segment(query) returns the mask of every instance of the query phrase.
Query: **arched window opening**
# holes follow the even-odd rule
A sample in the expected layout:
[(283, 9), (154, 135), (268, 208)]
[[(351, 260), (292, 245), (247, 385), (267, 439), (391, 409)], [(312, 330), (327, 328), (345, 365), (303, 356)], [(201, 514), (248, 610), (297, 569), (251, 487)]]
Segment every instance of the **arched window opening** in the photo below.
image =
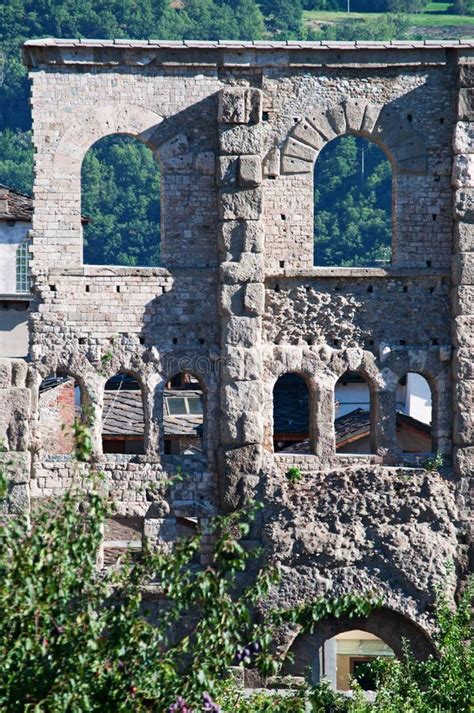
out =
[(321, 151), (315, 164), (314, 177), (314, 264), (320, 266), (385, 266), (390, 263), (392, 251), (392, 176), (391, 165), (383, 151), (372, 142), (364, 138), (352, 135), (344, 135), (328, 143)]
[(160, 265), (160, 167), (152, 151), (133, 137), (122, 135), (106, 136), (95, 143), (86, 154), (82, 166), (82, 214), (87, 217), (83, 220), (84, 263), (96, 265), (155, 266)]
[(52, 455), (71, 455), (75, 448), (74, 423), (82, 420), (82, 395), (80, 387), (74, 378), (66, 374), (57, 373), (50, 375), (42, 380), (39, 389), (39, 403), (38, 401), (40, 430), (42, 446), (46, 453)]
[(371, 396), (369, 387), (363, 376), (357, 372), (346, 372), (338, 381), (335, 388), (335, 419), (334, 423), (336, 440), (336, 452), (343, 454), (369, 454), (373, 452), (373, 443), (371, 423)]
[(275, 452), (296, 453), (310, 453), (309, 438), (309, 394), (308, 387), (305, 381), (300, 375), (293, 373), (283, 374), (277, 381), (273, 391), (273, 439)]
[(396, 419), (397, 445), (400, 451), (406, 454), (424, 454), (433, 452), (432, 425), (432, 392), (429, 383), (422, 375), (409, 371), (399, 382), (397, 392), (397, 410)]
[(163, 413), (164, 453), (170, 455), (194, 455), (203, 453), (205, 419), (204, 415), (205, 411), (204, 394), (199, 381), (192, 373), (182, 372), (175, 375), (167, 382), (164, 393)]
[(105, 386), (102, 422), (102, 444), (104, 453), (141, 454), (145, 453), (145, 423), (142, 392), (140, 384), (134, 377), (124, 373), (119, 373), (107, 381)]
[(344, 692), (351, 690), (353, 680), (357, 682), (364, 691), (375, 691), (376, 684), (374, 673), (371, 669), (369, 664), (378, 658), (395, 658), (394, 650), (380, 638), (372, 633), (357, 629), (341, 633), (325, 641), (318, 653), (319, 660), (315, 664), (315, 678), (319, 681), (324, 678), (328, 680), (333, 690)]

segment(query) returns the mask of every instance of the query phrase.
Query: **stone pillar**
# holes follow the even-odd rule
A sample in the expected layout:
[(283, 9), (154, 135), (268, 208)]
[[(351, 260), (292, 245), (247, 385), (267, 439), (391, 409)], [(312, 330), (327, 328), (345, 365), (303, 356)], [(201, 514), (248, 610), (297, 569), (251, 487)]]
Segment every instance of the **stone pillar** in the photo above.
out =
[(220, 222), (220, 267), (219, 300), (221, 331), (221, 379), (220, 460), (221, 476), (220, 495), (223, 508), (230, 509), (239, 506), (249, 493), (247, 486), (255, 485), (262, 455), (263, 431), (262, 405), (263, 400), (261, 344), (262, 318), (265, 300), (262, 214), (261, 111), (261, 92), (257, 89), (239, 86), (226, 88), (220, 91), (218, 113), (220, 152), (218, 167)]
[(474, 57), (460, 57), (458, 72), (459, 80), (457, 122), (455, 126), (453, 145), (454, 152), (453, 177), (454, 199), (454, 234), (452, 270), (453, 285), (452, 293), (454, 358), (453, 363), (453, 425), (454, 467), (458, 478), (459, 505), (472, 529), (474, 514), (474, 412), (472, 408), (474, 396)]

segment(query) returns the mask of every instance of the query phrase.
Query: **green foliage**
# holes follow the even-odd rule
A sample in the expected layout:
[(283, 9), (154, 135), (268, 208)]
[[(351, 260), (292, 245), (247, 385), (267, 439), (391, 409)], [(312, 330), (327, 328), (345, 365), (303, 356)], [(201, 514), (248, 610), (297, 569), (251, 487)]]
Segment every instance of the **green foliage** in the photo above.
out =
[(429, 471), (436, 471), (440, 469), (443, 465), (443, 456), (438, 450), (437, 453), (431, 457), (426, 460), (423, 464), (424, 468)]
[(289, 39), (297, 36), (301, 33), (302, 7), (300, 0), (259, 0), (259, 4), (265, 17), (265, 23), (268, 31), (278, 39)]
[(454, 0), (452, 11), (456, 14), (461, 15), (474, 15), (474, 0)]
[[(219, 520), (219, 535), (212, 565), (205, 570), (193, 568), (191, 561), (199, 547), (199, 538), (177, 544), (174, 554), (145, 549), (141, 563), (133, 565), (128, 562), (99, 576), (96, 569), (96, 559), (106, 518), (112, 514), (110, 503), (101, 492), (104, 484), (92, 477), (86, 490), (81, 487), (70, 491), (59, 501), (41, 507), (34, 517), (34, 528), (21, 518), (7, 524), (0, 533), (0, 651), (3, 659), (0, 677), (0, 709), (20, 712), (28, 706), (38, 711), (119, 711), (164, 710), (173, 703), (178, 692), (191, 704), (199, 706), (204, 692), (211, 692), (233, 662), (238, 650), (253, 642), (252, 664), (267, 673), (275, 667), (268, 653), (269, 635), (264, 626), (252, 623), (251, 612), (256, 601), (267, 594), (275, 578), (272, 571), (259, 573), (255, 585), (240, 594), (235, 594), (236, 577), (247, 565), (252, 555), (240, 546), (233, 535), (236, 524), (243, 532), (245, 522)], [(152, 580), (166, 602), (153, 624), (143, 617), (142, 588)], [(172, 638), (173, 627), (192, 611), (196, 618), (188, 620), (188, 631), (178, 639)]]
[(84, 226), (84, 263), (89, 264), (107, 264), (151, 266), (160, 264), (160, 172), (159, 165), (150, 149), (131, 137), (121, 136), (108, 136), (96, 143), (85, 156), (82, 169), (82, 213), (91, 219), (91, 223)]
[(381, 150), (372, 143), (354, 136), (344, 136), (329, 143), (321, 152), (315, 167), (315, 264), (325, 266), (368, 265), (391, 259), (391, 173), (390, 164)]
[(296, 466), (292, 466), (287, 470), (286, 475), (287, 480), (292, 484), (297, 484), (302, 478), (302, 474), (300, 469)]
[(0, 133), (0, 183), (7, 185), (19, 191), (28, 193), (31, 191), (33, 179), (33, 148), (31, 142), (31, 133), (7, 129)]

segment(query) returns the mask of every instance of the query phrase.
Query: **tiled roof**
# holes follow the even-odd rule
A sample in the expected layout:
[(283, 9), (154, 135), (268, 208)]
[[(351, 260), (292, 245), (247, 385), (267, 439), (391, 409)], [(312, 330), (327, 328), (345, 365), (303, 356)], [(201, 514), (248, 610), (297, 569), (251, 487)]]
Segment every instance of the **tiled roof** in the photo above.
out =
[(0, 220), (15, 220), (31, 222), (33, 211), (33, 199), (29, 196), (19, 192), (7, 186), (0, 184)]
[[(142, 396), (141, 391), (121, 389), (105, 391), (104, 396), (103, 419), (103, 434), (107, 436), (134, 435), (142, 435), (145, 427), (144, 420)], [(201, 435), (203, 419), (201, 415), (189, 415), (171, 416), (165, 415), (163, 425), (164, 434), (168, 436), (187, 436), (196, 437)], [(168, 390), (168, 395), (182, 396), (184, 392)]]
[[(337, 446), (349, 439), (361, 438), (370, 434), (370, 412), (362, 409), (355, 409), (355, 410), (336, 419), (335, 422), (336, 444)], [(431, 435), (431, 426), (400, 412), (396, 413), (397, 426), (404, 425), (415, 429), (429, 436)], [(287, 447), (280, 452), (284, 453), (305, 454), (309, 453), (309, 441), (306, 439), (303, 441)]]
[(142, 396), (141, 391), (113, 390), (115, 391), (105, 391), (104, 396), (103, 419), (103, 435), (142, 435), (144, 431), (144, 420)]

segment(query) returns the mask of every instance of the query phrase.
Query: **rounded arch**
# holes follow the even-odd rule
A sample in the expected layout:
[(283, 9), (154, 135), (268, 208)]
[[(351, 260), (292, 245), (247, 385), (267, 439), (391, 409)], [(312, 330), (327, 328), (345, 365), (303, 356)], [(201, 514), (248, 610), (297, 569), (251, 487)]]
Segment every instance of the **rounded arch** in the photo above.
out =
[(377, 144), (386, 154), (393, 166), (395, 174), (406, 173), (424, 174), (427, 169), (427, 151), (424, 137), (414, 129), (411, 113), (404, 116), (395, 106), (373, 104), (360, 99), (354, 99), (334, 104), (326, 108), (322, 107), (316, 108), (295, 124), (286, 140), (281, 153), (281, 174), (310, 173), (320, 151), (326, 143), (343, 134), (354, 134), (370, 140)]
[(283, 370), (274, 380), (272, 385), (273, 435), (273, 450), (290, 453), (308, 454), (315, 452), (315, 432), (313, 415), (315, 403), (315, 386), (312, 377), (303, 370), (294, 369), (292, 370)]
[(439, 448), (439, 394), (436, 379), (433, 375), (422, 370), (412, 369), (406, 369), (399, 379), (397, 390), (397, 446), (402, 453), (424, 455), (437, 452)]
[(146, 453), (146, 443), (148, 439), (148, 424), (144, 385), (140, 377), (129, 370), (124, 369), (109, 377), (104, 385), (102, 419), (102, 451), (106, 454), (118, 453), (133, 455), (139, 455)]
[(161, 232), (161, 172), (156, 153), (136, 137), (129, 134), (120, 133), (102, 137), (91, 146), (84, 155), (81, 167), (81, 208), (82, 222), (83, 264), (140, 267), (155, 267), (160, 265)]
[(83, 379), (77, 377), (69, 367), (62, 368), (58, 367), (52, 370), (40, 370), (44, 373), (38, 372), (37, 395), (37, 413), (41, 446), (45, 453), (52, 456), (63, 455), (72, 455), (76, 448), (76, 424), (80, 422), (90, 424), (92, 415), (87, 407), (89, 402)]
[(163, 380), (160, 390), (162, 452), (166, 455), (174, 455), (187, 456), (207, 453), (208, 437), (208, 419), (209, 415), (208, 390), (206, 383), (202, 376), (184, 368), (169, 373)]
[(393, 245), (396, 235), (395, 206), (396, 176), (388, 153), (370, 138), (344, 133), (328, 141), (319, 153), (314, 165), (313, 197), (314, 215), (314, 264), (323, 267), (385, 266), (391, 262)]
[(100, 139), (110, 135), (121, 134), (132, 136), (148, 146), (156, 153), (156, 148), (151, 139), (156, 128), (163, 121), (163, 117), (151, 110), (139, 105), (120, 106), (110, 104), (96, 107), (82, 116), (81, 120), (72, 123), (61, 138), (53, 155), (53, 169), (61, 172), (65, 170), (70, 174), (77, 170), (77, 164), (81, 164), (84, 157), (89, 148)]
[(287, 659), (284, 665), (283, 673), (304, 676), (309, 670), (313, 682), (317, 682), (319, 671), (319, 651), (326, 641), (342, 633), (356, 629), (368, 632), (382, 639), (393, 651), (398, 658), (403, 657), (403, 640), (408, 640), (414, 656), (418, 659), (423, 659), (437, 653), (435, 647), (430, 637), (419, 625), (409, 618), (390, 608), (383, 607), (374, 611), (366, 617), (361, 618), (339, 617), (330, 617), (318, 623), (313, 633), (296, 634), (287, 651), (294, 657), (292, 661)]
[(376, 387), (371, 377), (363, 367), (355, 369), (346, 369), (338, 378), (334, 387), (334, 427), (336, 452), (343, 454), (374, 454), (377, 448), (376, 439)]

